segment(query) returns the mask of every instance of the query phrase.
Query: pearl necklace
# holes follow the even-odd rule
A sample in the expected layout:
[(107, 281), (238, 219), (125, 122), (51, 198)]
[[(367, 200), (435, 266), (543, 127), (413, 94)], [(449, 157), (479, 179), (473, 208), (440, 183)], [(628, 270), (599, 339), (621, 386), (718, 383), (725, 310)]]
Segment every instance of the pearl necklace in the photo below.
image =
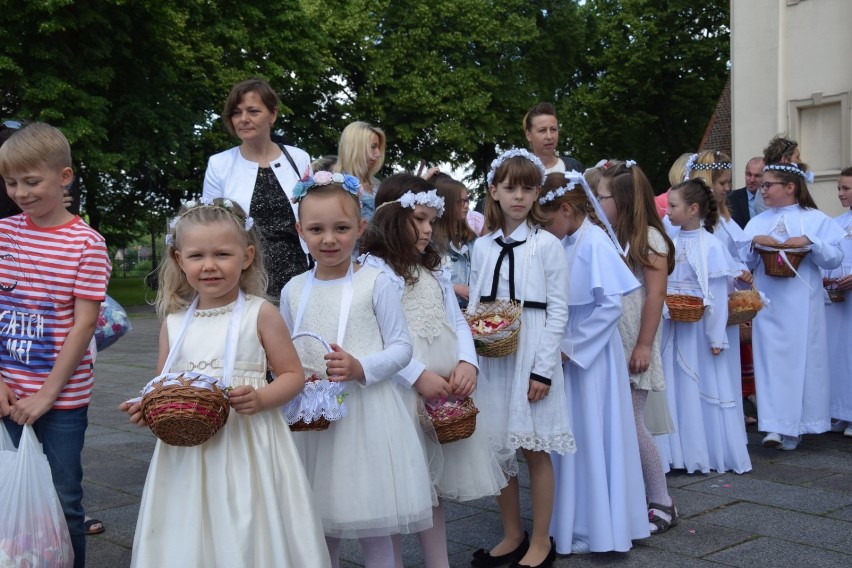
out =
[(223, 307), (204, 310), (196, 310), (193, 315), (195, 317), (214, 317), (228, 313), (232, 312), (234, 308), (234, 303)]

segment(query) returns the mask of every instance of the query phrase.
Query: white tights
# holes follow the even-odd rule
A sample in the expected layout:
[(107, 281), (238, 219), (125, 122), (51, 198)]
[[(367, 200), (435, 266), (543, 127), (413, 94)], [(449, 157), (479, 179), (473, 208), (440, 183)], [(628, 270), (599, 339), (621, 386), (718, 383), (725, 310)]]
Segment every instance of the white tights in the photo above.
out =
[[(391, 536), (382, 536), (380, 537), (367, 537), (359, 539), (361, 546), (366, 568), (396, 568), (402, 564), (397, 564), (395, 558), (394, 547)], [(326, 541), (333, 568), (339, 568), (339, 560), (341, 539), (333, 537), (325, 536)]]

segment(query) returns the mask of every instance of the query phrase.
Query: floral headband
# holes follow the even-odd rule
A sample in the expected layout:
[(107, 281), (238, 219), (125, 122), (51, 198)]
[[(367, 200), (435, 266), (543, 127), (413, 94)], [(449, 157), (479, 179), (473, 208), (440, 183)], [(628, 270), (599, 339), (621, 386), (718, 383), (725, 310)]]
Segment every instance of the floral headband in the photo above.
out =
[(192, 211), (204, 207), (214, 207), (224, 210), (228, 212), (241, 222), (245, 231), (250, 231), (254, 225), (254, 221), (252, 217), (248, 216), (243, 217), (235, 211), (233, 201), (226, 198), (220, 199), (217, 203), (214, 199), (207, 197), (202, 197), (197, 200), (189, 200), (183, 204), (184, 211), (170, 220), (168, 225), (169, 231), (165, 237), (165, 242), (166, 246), (174, 246), (175, 241), (174, 234), (175, 229), (180, 219)]
[(546, 170), (542, 162), (536, 155), (531, 153), (524, 149), (512, 149), (505, 152), (492, 161), (489, 172), (487, 175), (487, 181), (488, 185), (492, 184), (495, 171), (507, 160), (514, 157), (523, 157), (531, 161), (539, 170), (541, 172), (542, 180), (540, 185), (544, 184), (546, 176)]
[(360, 181), (354, 176), (341, 173), (333, 173), (326, 171), (318, 171), (312, 177), (310, 176), (296, 183), (293, 189), (293, 196), (290, 200), (294, 203), (300, 202), (311, 188), (328, 185), (333, 183), (341, 185), (344, 190), (358, 197), (360, 190)]
[(769, 171), (782, 171), (796, 174), (803, 178), (808, 183), (813, 183), (814, 179), (814, 175), (812, 171), (801, 170), (795, 162), (790, 164), (773, 164), (765, 166), (763, 170), (764, 172)]
[(384, 202), (375, 209), (378, 210), (387, 205), (398, 203), (401, 207), (415, 209), (416, 205), (422, 205), (437, 209), (437, 217), (442, 217), (444, 212), (445, 202), (444, 198), (437, 195), (437, 190), (433, 190), (415, 193), (409, 190), (396, 200)]
[(628, 249), (624, 249), (620, 244), (613, 228), (601, 206), (597, 198), (596, 198), (583, 174), (577, 171), (573, 170), (564, 174), (565, 178), (570, 181), (566, 186), (550, 191), (543, 197), (539, 199), (539, 204), (544, 205), (550, 201), (563, 196), (569, 191), (573, 191), (577, 184), (581, 185), (585, 193), (588, 200), (592, 205), (598, 218), (604, 226), (609, 236), (620, 255), (626, 258)]
[(685, 171), (683, 181), (686, 181), (690, 179), (692, 171), (708, 170), (715, 171), (728, 170), (732, 169), (732, 162), (719, 162), (703, 164), (697, 164), (698, 155), (696, 152), (695, 154), (691, 154), (685, 166)]

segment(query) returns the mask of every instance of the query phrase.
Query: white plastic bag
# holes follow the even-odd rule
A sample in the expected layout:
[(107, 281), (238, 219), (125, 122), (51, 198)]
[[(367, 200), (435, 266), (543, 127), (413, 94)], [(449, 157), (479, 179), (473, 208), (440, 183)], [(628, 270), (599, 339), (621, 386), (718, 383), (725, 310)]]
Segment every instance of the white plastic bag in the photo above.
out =
[(24, 426), (18, 449), (15, 449), (5, 427), (0, 421), (0, 512), (0, 568), (68, 568), (73, 566), (73, 552), (69, 533), (61, 506), (52, 479), (49, 463), (31, 426)]

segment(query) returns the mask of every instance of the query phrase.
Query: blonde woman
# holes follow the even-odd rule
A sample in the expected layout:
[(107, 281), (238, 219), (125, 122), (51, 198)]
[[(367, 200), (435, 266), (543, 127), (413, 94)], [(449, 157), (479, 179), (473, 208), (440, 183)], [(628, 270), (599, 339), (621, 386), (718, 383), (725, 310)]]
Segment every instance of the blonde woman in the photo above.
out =
[(343, 172), (357, 177), (361, 184), (360, 197), (363, 218), (369, 222), (375, 210), (374, 199), (380, 181), (374, 176), (382, 168), (386, 147), (386, 138), (383, 130), (360, 120), (349, 124), (342, 132), (338, 148), (337, 162), (335, 166), (335, 172)]

